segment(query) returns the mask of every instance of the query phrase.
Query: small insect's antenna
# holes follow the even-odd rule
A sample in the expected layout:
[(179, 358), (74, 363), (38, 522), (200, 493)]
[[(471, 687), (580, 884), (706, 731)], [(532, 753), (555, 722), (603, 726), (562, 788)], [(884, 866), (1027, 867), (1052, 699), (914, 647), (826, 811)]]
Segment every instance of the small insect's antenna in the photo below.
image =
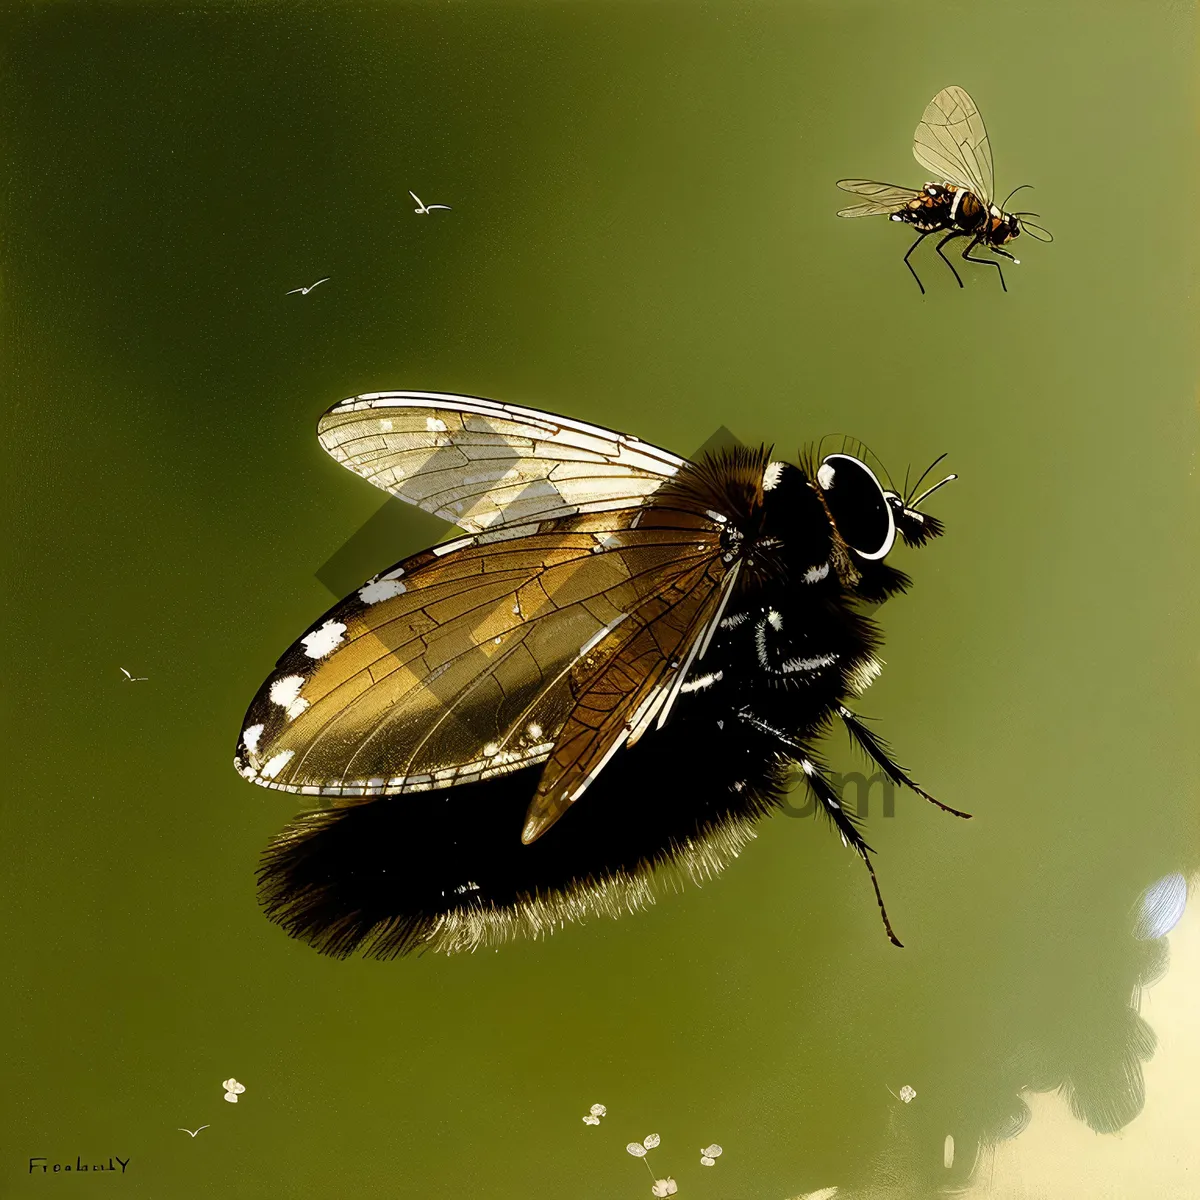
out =
[(950, 474), (938, 483), (929, 488), (912, 502), (908, 507), (912, 509), (916, 509), (922, 501), (946, 484), (957, 479), (957, 474)]
[[(947, 455), (947, 453), (943, 453), (930, 464), (914, 484), (911, 492), (907, 492), (907, 473), (906, 476), (906, 496), (910, 497), (920, 487), (924, 480), (929, 474)], [(913, 507), (907, 498), (905, 501), (905, 507)]]
[(1023, 184), (1012, 190), (1000, 206), (1002, 211), (1006, 211), (1006, 207), (1009, 201), (1017, 192), (1026, 188), (1032, 188), (1034, 185)]

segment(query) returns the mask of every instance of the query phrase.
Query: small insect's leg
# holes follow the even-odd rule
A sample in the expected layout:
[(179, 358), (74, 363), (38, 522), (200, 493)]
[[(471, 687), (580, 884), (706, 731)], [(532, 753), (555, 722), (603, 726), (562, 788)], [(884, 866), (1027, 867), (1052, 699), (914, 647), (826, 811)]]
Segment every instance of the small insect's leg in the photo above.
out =
[(1006, 285), (1000, 263), (994, 259), (984, 259), (973, 257), (969, 252), (980, 244), (982, 240), (980, 236), (976, 236), (974, 240), (969, 244), (963, 252), (962, 258), (967, 261), (995, 266), (998, 272), (1003, 291), (1007, 291)]
[(817, 801), (821, 804), (840, 834), (844, 843), (855, 850), (861, 857), (868, 870), (888, 939), (898, 947), (904, 946), (892, 928), (870, 857), (871, 851), (854, 822), (843, 809), (841, 799), (832, 783), (827, 779), (812, 758), (802, 754), (799, 763), (805, 780)]
[(964, 286), (962, 280), (954, 266), (943, 252), (943, 247), (950, 241), (960, 237), (968, 236), (957, 230), (951, 230), (937, 245), (936, 249), (938, 254), (943, 260), (949, 268), (954, 276), (960, 288)]
[(999, 247), (990, 247), (991, 252), (995, 254), (1000, 255), (1009, 259), (1015, 263), (1019, 263), (1020, 260), (1016, 259), (1011, 253)]
[(859, 717), (844, 706), (839, 705), (837, 711), (853, 740), (883, 771), (894, 783), (908, 788), (942, 810), (968, 820), (972, 815), (941, 803), (914, 782), (910, 776), (892, 759), (890, 750), (886, 743), (872, 732)]
[(922, 295), (926, 293), (921, 281), (910, 261), (910, 256), (917, 247), (929, 236), (929, 232), (923, 232), (909, 249), (905, 255), (903, 261), (917, 283)]
[(862, 858), (869, 873), (887, 935), (892, 943), (899, 947), (903, 946), (892, 929), (870, 857), (872, 850), (865, 841), (854, 819), (846, 813), (836, 788), (826, 776), (803, 743), (759, 718), (748, 709), (744, 708), (737, 713), (738, 718), (756, 728), (777, 738), (799, 764), (807, 785), (838, 831), (844, 843), (855, 850)]

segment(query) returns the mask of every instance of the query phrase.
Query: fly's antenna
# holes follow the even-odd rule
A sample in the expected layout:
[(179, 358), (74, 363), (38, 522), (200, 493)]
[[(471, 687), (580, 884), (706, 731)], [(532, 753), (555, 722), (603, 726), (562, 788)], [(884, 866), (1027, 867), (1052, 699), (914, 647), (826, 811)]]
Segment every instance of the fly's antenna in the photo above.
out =
[(919, 505), (929, 496), (946, 484), (957, 479), (957, 474), (952, 473), (933, 486), (929, 488), (907, 506), (911, 509), (916, 510)]
[(904, 505), (907, 509), (913, 507), (912, 496), (921, 485), (933, 469), (942, 461), (947, 457), (947, 453), (943, 453), (934, 460), (922, 473), (913, 486), (911, 491), (907, 491), (907, 472), (906, 475), (906, 488)]
[(1002, 211), (1006, 211), (1006, 207), (1011, 197), (1021, 190), (1034, 187), (1032, 186), (1034, 185), (1024, 184), (1013, 189), (1006, 198), (1000, 207)]

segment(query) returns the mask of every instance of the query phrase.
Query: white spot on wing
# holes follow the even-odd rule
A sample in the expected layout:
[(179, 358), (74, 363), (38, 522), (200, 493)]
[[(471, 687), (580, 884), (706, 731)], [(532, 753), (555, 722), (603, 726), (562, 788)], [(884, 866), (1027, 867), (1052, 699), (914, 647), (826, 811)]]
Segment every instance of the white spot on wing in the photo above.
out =
[(426, 419), (426, 429), (430, 432), (447, 432), (447, 426), (445, 422), (438, 418), (431, 417)]
[(828, 463), (822, 464), (817, 473), (817, 481), (819, 485), (823, 490), (827, 490), (831, 488), (833, 484), (835, 473), (833, 466)]
[(811, 584), (818, 582), (827, 577), (830, 568), (828, 562), (808, 569), (803, 576), (804, 582)]
[(272, 702), (284, 708), (289, 720), (293, 720), (309, 707), (309, 701), (298, 695), (305, 681), (304, 676), (292, 675), (277, 680), (272, 684), (269, 695)]
[(283, 769), (295, 754), (294, 750), (288, 749), (280, 752), (272, 757), (261, 769), (260, 773), (264, 778), (272, 779)]
[(380, 420), (380, 427), (383, 432), (391, 432), (393, 429), (393, 420), (384, 418)]
[(404, 584), (395, 579), (377, 579), (370, 581), (358, 590), (359, 599), (366, 604), (372, 605), (384, 600), (390, 599), (405, 592), (406, 588)]
[(772, 490), (777, 486), (785, 465), (783, 462), (773, 461), (768, 464), (764, 471), (762, 485), (764, 491), (768, 491)]
[(328, 655), (341, 641), (346, 628), (344, 624), (334, 621), (327, 621), (320, 628), (301, 639), (308, 657), (318, 659)]
[(251, 753), (256, 753), (258, 746), (258, 742), (264, 727), (261, 723), (245, 728), (242, 737), (242, 743), (245, 749)]

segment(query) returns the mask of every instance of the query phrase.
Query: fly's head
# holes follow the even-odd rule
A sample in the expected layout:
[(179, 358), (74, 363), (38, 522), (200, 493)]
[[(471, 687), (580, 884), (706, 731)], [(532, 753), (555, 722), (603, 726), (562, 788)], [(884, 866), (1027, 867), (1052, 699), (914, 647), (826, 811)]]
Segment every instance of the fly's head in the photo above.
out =
[(825, 455), (814, 468), (808, 485), (826, 512), (833, 543), (830, 565), (836, 570), (844, 588), (865, 601), (878, 602), (908, 587), (908, 577), (885, 562), (898, 538), (908, 546), (920, 546), (943, 532), (942, 523), (919, 510), (920, 502), (956, 476), (950, 475), (919, 495), (915, 495), (932, 466), (921, 477), (906, 498), (883, 481), (867, 461), (851, 453), (834, 453)]

